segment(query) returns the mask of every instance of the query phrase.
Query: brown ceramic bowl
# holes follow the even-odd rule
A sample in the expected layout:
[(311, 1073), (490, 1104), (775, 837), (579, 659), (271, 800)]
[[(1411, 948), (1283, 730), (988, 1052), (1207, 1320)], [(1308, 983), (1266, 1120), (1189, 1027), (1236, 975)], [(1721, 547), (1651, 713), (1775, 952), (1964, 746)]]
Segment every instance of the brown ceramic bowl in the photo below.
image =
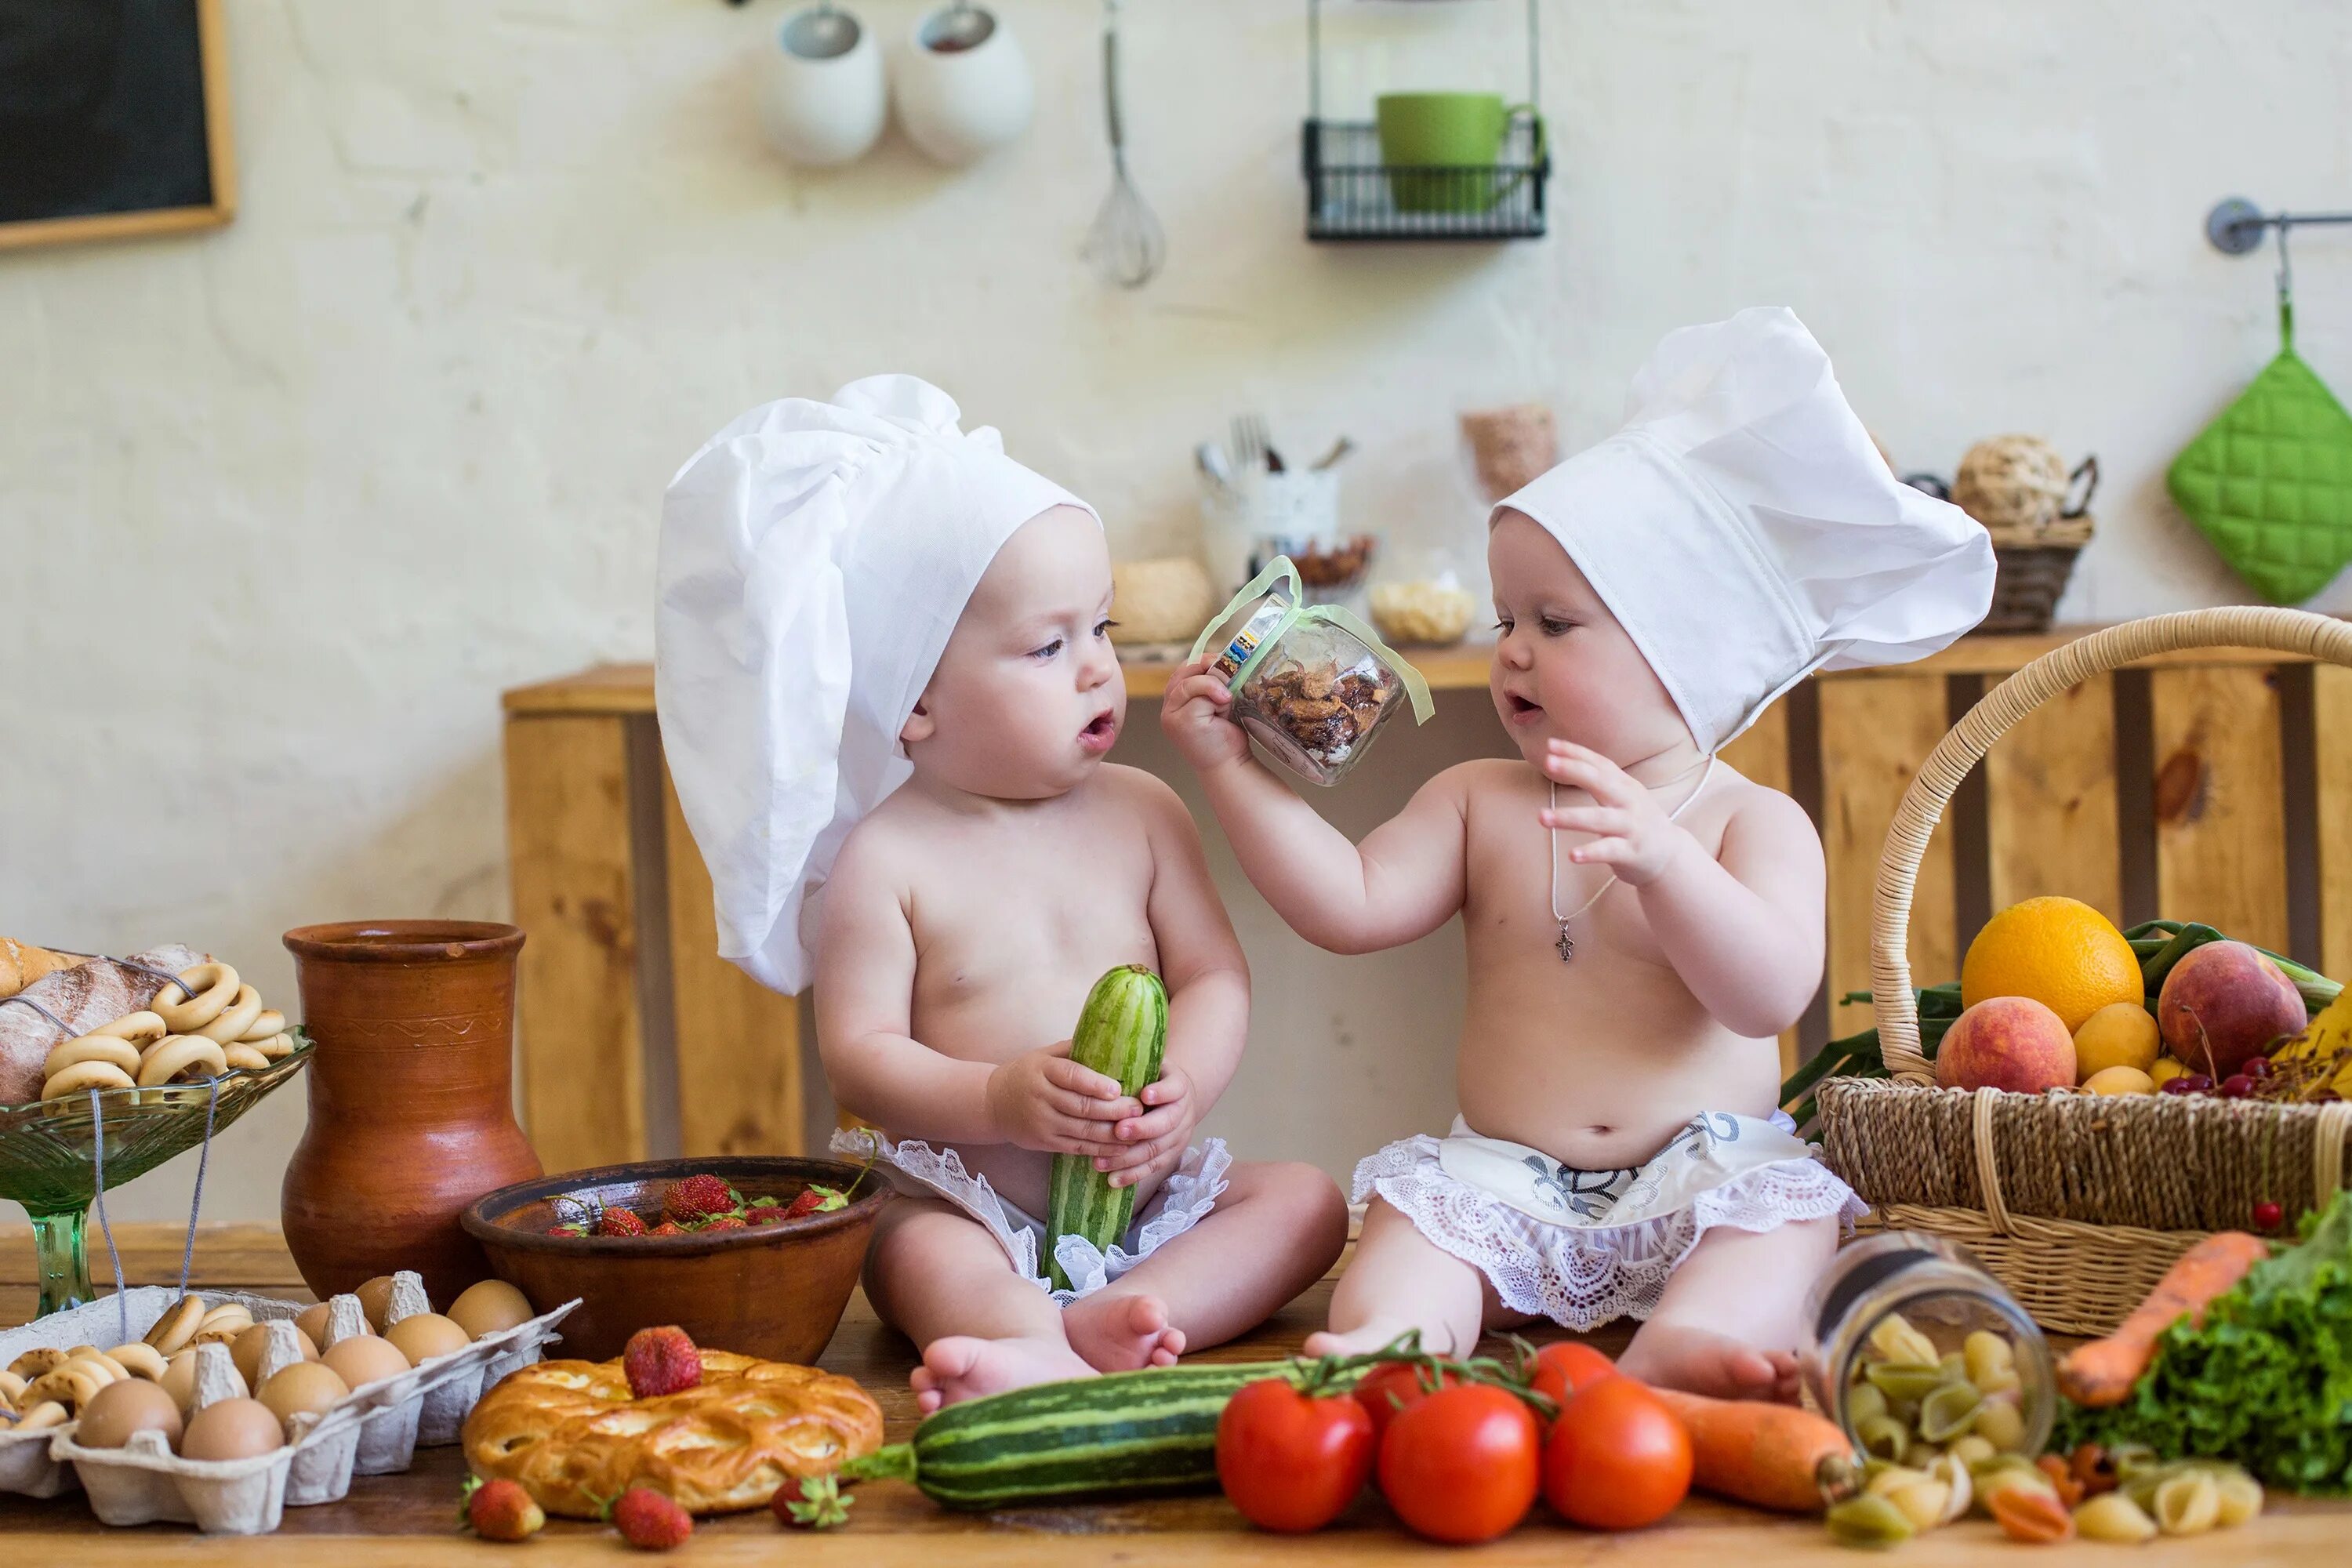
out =
[(677, 1324), (700, 1346), (787, 1363), (814, 1363), (830, 1340), (860, 1274), (871, 1226), (891, 1190), (870, 1172), (844, 1208), (765, 1226), (668, 1237), (611, 1237), (550, 1236), (545, 1231), (564, 1222), (554, 1199), (586, 1193), (604, 1204), (657, 1215), (662, 1190), (689, 1174), (718, 1174), (749, 1200), (770, 1195), (785, 1204), (810, 1183), (847, 1190), (861, 1167), (838, 1162), (789, 1157), (709, 1156), (593, 1168), (516, 1184), (486, 1194), (465, 1209), (461, 1225), (481, 1244), (494, 1269), (542, 1311), (577, 1297), (583, 1303), (562, 1323), (563, 1354), (595, 1362), (619, 1356), (630, 1334), (646, 1326)]

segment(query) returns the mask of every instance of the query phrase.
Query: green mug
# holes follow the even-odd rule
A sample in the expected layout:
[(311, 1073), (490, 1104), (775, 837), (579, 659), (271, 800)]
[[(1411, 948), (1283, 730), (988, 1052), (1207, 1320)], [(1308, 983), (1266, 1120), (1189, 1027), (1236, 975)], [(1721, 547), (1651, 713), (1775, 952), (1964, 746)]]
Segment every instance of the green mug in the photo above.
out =
[(1535, 163), (1543, 157), (1546, 133), (1543, 120), (1531, 104), (1508, 105), (1499, 94), (1474, 92), (1385, 93), (1376, 100), (1376, 120), (1381, 154), (1397, 209), (1413, 212), (1475, 212), (1487, 210), (1528, 177), (1525, 168), (1505, 174), (1495, 167), (1511, 121), (1524, 114), (1534, 127)]

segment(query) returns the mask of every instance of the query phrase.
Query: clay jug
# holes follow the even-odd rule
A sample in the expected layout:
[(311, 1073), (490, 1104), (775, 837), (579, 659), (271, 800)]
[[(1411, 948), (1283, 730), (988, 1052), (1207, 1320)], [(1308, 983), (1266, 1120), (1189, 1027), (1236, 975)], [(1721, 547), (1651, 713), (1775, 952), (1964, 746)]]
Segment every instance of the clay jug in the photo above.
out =
[(525, 934), (511, 925), (482, 921), (394, 920), (297, 927), (282, 939), (295, 958), (304, 1026), (315, 1042), (309, 1079), (309, 1123), (281, 1184), (281, 1219), (288, 1247), (308, 1287), (320, 1300), (404, 1268), (419, 1271), (435, 1307), (445, 1309), (461, 1289), (491, 1273), (483, 1251), (459, 1225), (460, 1212), (483, 1193), (543, 1173), (512, 1112), (511, 1058), (517, 956)]

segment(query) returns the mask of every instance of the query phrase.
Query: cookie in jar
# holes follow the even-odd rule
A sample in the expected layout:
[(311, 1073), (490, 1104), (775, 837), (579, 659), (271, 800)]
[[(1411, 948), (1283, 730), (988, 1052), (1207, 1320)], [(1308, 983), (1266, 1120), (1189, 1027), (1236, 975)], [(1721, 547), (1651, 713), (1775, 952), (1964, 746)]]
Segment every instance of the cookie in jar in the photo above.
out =
[(1359, 763), (1381, 730), (1402, 710), (1410, 708), (1417, 722), (1425, 722), (1433, 709), (1428, 689), (1420, 674), (1359, 618), (1339, 605), (1305, 605), (1298, 573), (1287, 557), (1278, 557), (1238, 594), (1193, 646), (1194, 659), (1215, 648), (1208, 667), (1234, 694), (1230, 716), (1266, 752), (1297, 774), (1322, 786), (1335, 784)]

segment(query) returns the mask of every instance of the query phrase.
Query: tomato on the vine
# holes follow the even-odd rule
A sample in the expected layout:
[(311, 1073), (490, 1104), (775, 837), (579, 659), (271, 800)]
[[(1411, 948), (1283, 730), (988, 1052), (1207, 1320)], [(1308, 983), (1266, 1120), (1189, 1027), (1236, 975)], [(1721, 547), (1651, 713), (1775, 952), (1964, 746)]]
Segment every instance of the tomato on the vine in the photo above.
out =
[(1537, 1352), (1530, 1384), (1535, 1392), (1549, 1396), (1556, 1407), (1563, 1407), (1572, 1396), (1601, 1378), (1617, 1375), (1616, 1364), (1605, 1354), (1588, 1344), (1575, 1342), (1560, 1342), (1547, 1345)]
[(1532, 1505), (1539, 1485), (1539, 1441), (1536, 1419), (1526, 1402), (1509, 1391), (1488, 1384), (1468, 1384), (1437, 1392), (1395, 1415), (1379, 1452), (1378, 1469), (1381, 1488), (1401, 1520), (1416, 1533), (1444, 1542), (1472, 1543), (1499, 1537), (1521, 1521)]
[(1275, 1531), (1311, 1531), (1329, 1522), (1360, 1492), (1374, 1462), (1373, 1424), (1363, 1405), (1346, 1394), (1307, 1394), (1282, 1377), (1250, 1383), (1232, 1395), (1218, 1421), (1215, 1451), (1218, 1477), (1225, 1494), (1252, 1523)]
[(1669, 1407), (1637, 1380), (1617, 1376), (1598, 1380), (1572, 1396), (1554, 1422), (1543, 1455), (1543, 1494), (1552, 1508), (1570, 1521), (1593, 1529), (1620, 1530), (1642, 1528), (1667, 1516), (1687, 1494), (1695, 1459), (1687, 1430)]
[[(1391, 1423), (1402, 1409), (1420, 1404), (1434, 1389), (1425, 1381), (1423, 1366), (1410, 1362), (1388, 1362), (1378, 1364), (1361, 1377), (1355, 1385), (1354, 1397), (1366, 1409), (1372, 1425), (1376, 1455)], [(1455, 1386), (1460, 1379), (1448, 1371), (1434, 1373), (1435, 1387)]]

